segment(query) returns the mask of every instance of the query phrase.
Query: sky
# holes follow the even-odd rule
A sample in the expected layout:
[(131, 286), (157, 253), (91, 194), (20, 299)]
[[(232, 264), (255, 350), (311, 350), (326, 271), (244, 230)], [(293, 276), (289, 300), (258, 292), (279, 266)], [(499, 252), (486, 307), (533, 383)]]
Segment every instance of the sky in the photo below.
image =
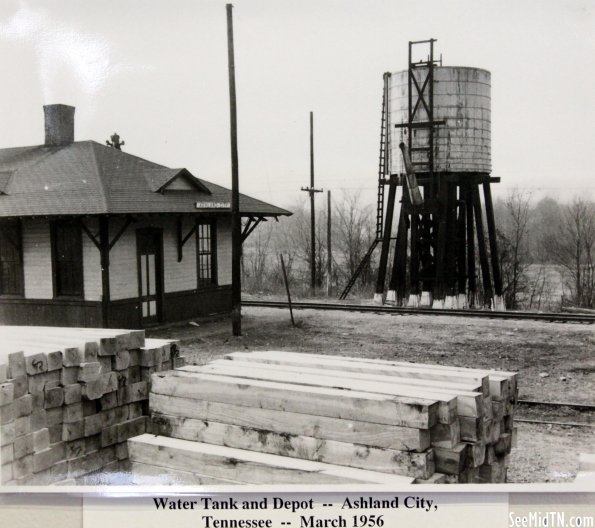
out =
[[(549, 196), (568, 201), (577, 195), (595, 199), (595, 181), (592, 151), (595, 139), (595, 0), (419, 0), (236, 0), (233, 8), (237, 91), (240, 191), (277, 205), (289, 206), (306, 197), (300, 188), (309, 185), (309, 111), (314, 112), (316, 187), (332, 191), (334, 197), (344, 192), (359, 194), (365, 203), (375, 201), (383, 72), (407, 68), (407, 41), (434, 38), (445, 65), (479, 67), (492, 71), (492, 174), (503, 179), (492, 191), (499, 198), (517, 187), (537, 198)], [(0, 62), (2, 66), (0, 148), (43, 143), (43, 104), (61, 103), (76, 106), (75, 139), (103, 142), (116, 130), (125, 142), (125, 151), (173, 168), (185, 167), (201, 179), (231, 186), (226, 18), (225, 3), (217, 0), (149, 0), (53, 1), (2, 0), (0, 7)]]

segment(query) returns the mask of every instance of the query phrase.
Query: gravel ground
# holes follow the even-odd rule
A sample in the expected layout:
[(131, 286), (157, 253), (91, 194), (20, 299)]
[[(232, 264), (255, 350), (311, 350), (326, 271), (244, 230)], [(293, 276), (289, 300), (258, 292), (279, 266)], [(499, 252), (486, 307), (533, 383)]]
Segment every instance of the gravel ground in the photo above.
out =
[[(417, 315), (383, 315), (366, 313), (301, 310), (293, 312), (298, 326), (292, 328), (287, 310), (249, 307), (243, 309), (241, 337), (231, 337), (231, 323), (225, 319), (202, 321), (147, 331), (149, 337), (172, 338), (180, 340), (182, 352), (192, 364), (203, 364), (230, 351), (280, 350), (401, 360), (437, 364), (519, 371), (520, 399), (571, 402), (593, 404), (595, 391), (595, 328), (590, 325), (552, 323), (536, 321), (494, 320)], [(510, 482), (561, 482), (574, 480), (578, 466), (578, 452), (593, 452), (594, 429), (518, 423), (518, 443), (511, 456)], [(592, 413), (563, 409), (554, 413), (541, 407), (520, 411), (517, 416), (535, 419), (595, 423)]]

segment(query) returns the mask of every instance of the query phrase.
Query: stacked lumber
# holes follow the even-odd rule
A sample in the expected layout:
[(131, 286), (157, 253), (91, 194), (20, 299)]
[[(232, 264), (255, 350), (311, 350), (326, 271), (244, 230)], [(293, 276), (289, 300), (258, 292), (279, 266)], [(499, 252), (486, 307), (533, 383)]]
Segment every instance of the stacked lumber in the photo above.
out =
[(154, 484), (219, 485), (242, 484), (263, 485), (272, 483), (279, 484), (378, 484), (396, 487), (409, 484), (411, 479), (393, 475), (300, 459), (262, 453), (254, 450), (246, 450), (167, 437), (145, 434), (129, 440), (129, 447), (132, 464), (132, 483), (145, 484), (150, 482), (147, 477), (154, 477)]
[(128, 458), (127, 439), (146, 432), (150, 375), (172, 366), (172, 342), (162, 340), (145, 340), (144, 331), (74, 328), (0, 326), (0, 484), (5, 485), (46, 485), (74, 479), (80, 481), (87, 474), (108, 468)]
[[(407, 477), (420, 483), (504, 482), (512, 440), (513, 415), (517, 394), (517, 377), (515, 373), (390, 361), (283, 352), (237, 352), (203, 366), (184, 366), (175, 371), (153, 375), (150, 399), (151, 431), (157, 435), (273, 456), (281, 456)], [(207, 477), (220, 478), (220, 474), (215, 471)]]

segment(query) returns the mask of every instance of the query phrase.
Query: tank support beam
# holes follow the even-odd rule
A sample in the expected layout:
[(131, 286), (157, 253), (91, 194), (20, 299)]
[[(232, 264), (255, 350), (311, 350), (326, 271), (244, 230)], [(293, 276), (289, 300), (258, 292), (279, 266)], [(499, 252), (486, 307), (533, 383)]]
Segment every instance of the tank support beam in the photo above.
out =
[(384, 292), (384, 287), (386, 276), (387, 267), (391, 236), (393, 217), (397, 184), (397, 176), (390, 176), (389, 191), (386, 210), (386, 214), (384, 226), (379, 269), (376, 286), (376, 296), (382, 296)]
[(478, 246), (479, 255), (483, 286), (484, 297), (483, 301), (485, 306), (489, 306), (493, 295), (492, 290), (491, 279), (485, 239), (479, 190), (477, 186), (472, 186), (474, 212), (476, 227)]
[(496, 296), (502, 296), (502, 282), (501, 273), (499, 265), (497, 239), (494, 212), (490, 184), (484, 181), (483, 186), (487, 222), (490, 248), (490, 252), (494, 281), (494, 291)]

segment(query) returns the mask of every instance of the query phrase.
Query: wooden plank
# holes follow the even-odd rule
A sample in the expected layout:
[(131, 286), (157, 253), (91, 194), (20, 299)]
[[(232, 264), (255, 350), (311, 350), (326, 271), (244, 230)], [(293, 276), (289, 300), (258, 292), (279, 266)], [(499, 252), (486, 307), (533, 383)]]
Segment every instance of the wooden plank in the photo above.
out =
[[(484, 369), (478, 369), (472, 368), (430, 364), (424, 364), (423, 366), (431, 369), (461, 373), (462, 372), (473, 373), (490, 377), (490, 390), (492, 380), (508, 380), (510, 383), (510, 388), (513, 393), (517, 389), (518, 372), (503, 371)], [(344, 359), (350, 361), (383, 365), (405, 366), (414, 365), (419, 365), (416, 363), (391, 361), (365, 358), (347, 357), (340, 356)], [(306, 354), (309, 356), (314, 356), (320, 358), (328, 358), (329, 356), (317, 354)], [(288, 354), (285, 352), (278, 352), (282, 354)], [(499, 394), (492, 394), (495, 396), (499, 396)], [(498, 384), (493, 387), (496, 388)], [(260, 352), (254, 352), (258, 354)]]
[(465, 441), (482, 441), (485, 437), (485, 427), (483, 418), (459, 417), (461, 439)]
[(15, 419), (28, 416), (32, 414), (33, 410), (33, 399), (31, 393), (21, 397), (14, 400), (15, 414)]
[(338, 484), (355, 483), (386, 484), (401, 486), (412, 482), (411, 478), (291, 458), (164, 437), (157, 437), (145, 434), (129, 440), (128, 444), (131, 460), (174, 469), (199, 472), (204, 475), (243, 481), (253, 484), (298, 484), (302, 483), (321, 484)]
[(447, 483), (447, 475), (440, 473), (435, 473), (428, 479), (417, 479), (412, 483), (417, 484), (443, 484)]
[[(91, 382), (97, 380), (101, 375), (101, 364), (98, 362), (84, 362), (80, 364), (78, 375), (78, 381), (85, 383)], [(107, 386), (107, 382), (105, 385)]]
[(14, 444), (11, 444), (0, 447), (0, 465), (7, 464), (13, 462), (14, 458)]
[(513, 436), (512, 433), (501, 433), (499, 439), (493, 445), (495, 453), (499, 456), (502, 456), (510, 453), (512, 448), (512, 440)]
[(43, 392), (47, 383), (50, 382), (59, 382), (61, 378), (61, 371), (53, 371), (51, 372), (45, 372), (40, 374), (27, 376), (28, 380), (28, 391), (31, 393), (36, 393)]
[(47, 355), (43, 353), (39, 353), (37, 354), (29, 355), (25, 357), (26, 373), (31, 376), (42, 373), (47, 372)]
[(115, 460), (115, 446), (110, 446), (90, 453), (68, 461), (68, 476), (71, 478), (78, 478), (84, 475), (101, 469), (111, 462)]
[(440, 401), (439, 420), (443, 423), (452, 423), (456, 414), (460, 416), (484, 416), (484, 395), (480, 392), (467, 391), (461, 388), (456, 389), (446, 388), (440, 383), (433, 381), (433, 385), (419, 386), (401, 383), (402, 378), (398, 378), (398, 382), (390, 378), (383, 383), (378, 380), (363, 380), (359, 377), (327, 377), (326, 368), (322, 375), (319, 369), (313, 374), (306, 374), (298, 371), (294, 372), (260, 367), (249, 367), (249, 362), (234, 367), (234, 362), (228, 367), (229, 362), (223, 362), (201, 366), (188, 366), (182, 367), (178, 370), (192, 372), (210, 372), (217, 374), (240, 377), (248, 377), (254, 379), (268, 379), (281, 382), (323, 386), (398, 395), (402, 396), (431, 398)]
[(0, 427), (0, 447), (3, 446), (14, 443), (15, 437), (15, 429), (14, 422), (9, 423)]
[(416, 478), (429, 478), (434, 472), (433, 452), (431, 450), (421, 453), (378, 448), (284, 433), (277, 433), (259, 429), (155, 413), (152, 417), (153, 433), (188, 440), (289, 457), (394, 474), (404, 475)]
[(24, 457), (33, 453), (34, 451), (33, 436), (33, 432), (21, 437), (14, 438), (14, 459), (20, 459)]
[(100, 398), (105, 394), (107, 387), (107, 380), (101, 376), (91, 381), (87, 382), (82, 385), (82, 395), (83, 399), (90, 400), (96, 400)]
[(179, 486), (230, 485), (247, 484), (249, 483), (236, 480), (211, 477), (192, 472), (161, 467), (146, 463), (131, 462), (131, 478), (132, 484), (138, 485)]
[(14, 432), (15, 436), (23, 436), (31, 432), (31, 418), (28, 414), (28, 416), (24, 416), (20, 418), (16, 418), (14, 424)]
[(462, 443), (452, 448), (434, 447), (434, 455), (436, 471), (441, 473), (458, 475), (464, 470), (467, 458), (468, 444)]
[[(438, 386), (442, 389), (451, 389), (457, 391), (482, 392), (482, 384), (475, 379), (471, 379), (464, 382), (455, 382), (431, 380), (422, 378), (415, 378), (404, 376), (400, 376), (395, 380), (395, 376), (379, 373), (374, 374), (340, 369), (334, 369), (329, 367), (324, 369), (324, 376), (327, 377), (346, 379), (356, 379), (361, 381), (365, 381), (386, 383), (397, 383), (400, 385), (409, 385), (421, 388), (427, 388), (432, 389)], [(220, 367), (229, 368), (232, 366), (238, 369), (265, 369), (269, 371), (292, 372), (302, 375), (321, 375), (321, 369), (302, 365), (294, 365), (270, 363), (262, 363), (255, 365), (253, 361), (234, 360), (231, 362), (227, 359), (219, 359), (210, 362), (203, 367), (215, 370)]]
[(460, 443), (461, 441), (461, 432), (459, 419), (451, 424), (442, 424), (438, 423), (431, 428), (430, 433), (431, 445), (434, 446), (451, 448)]
[(0, 407), (10, 404), (14, 401), (14, 384), (9, 382), (0, 384)]
[(122, 350), (117, 352), (114, 358), (114, 370), (123, 370), (128, 368), (130, 363), (130, 354), (128, 350)]
[(177, 371), (169, 371), (165, 373), (157, 373), (152, 376), (152, 389), (154, 393), (235, 404), (239, 402), (248, 407), (254, 407), (356, 420), (366, 417), (366, 421), (427, 429), (437, 422), (438, 402), (430, 399), (416, 399), (371, 393), (287, 384)]
[(67, 442), (72, 441), (84, 437), (84, 423), (82, 418), (80, 421), (69, 423), (63, 423), (62, 428), (62, 441)]
[(466, 443), (468, 447), (467, 452), (467, 458), (466, 462), (468, 467), (476, 468), (483, 464), (485, 460), (486, 454), (486, 446), (481, 442), (477, 442), (475, 443)]
[(141, 416), (142, 417), (135, 418), (122, 422), (118, 423), (117, 428), (117, 442), (121, 443), (126, 442), (129, 438), (140, 435), (146, 433), (147, 429), (147, 417)]
[[(495, 370), (491, 369), (480, 369), (472, 368), (430, 364), (424, 364), (425, 367), (429, 367), (435, 370), (439, 370), (457, 372), (468, 372), (487, 375), (496, 379), (507, 379), (511, 381), (511, 388), (515, 389), (517, 386), (518, 376), (517, 372)], [(351, 357), (343, 359), (351, 361), (371, 363), (397, 365), (416, 365), (416, 363), (391, 361), (364, 358)], [(312, 354), (307, 354), (310, 355), (320, 357), (329, 357), (324, 355)]]
[(45, 401), (44, 408), (49, 409), (62, 406), (64, 402), (64, 392), (62, 387), (55, 387), (47, 388), (47, 384), (44, 393)]
[(73, 384), (68, 384), (63, 387), (64, 395), (64, 404), (69, 405), (75, 403), (81, 402), (82, 398), (82, 387), (78, 382)]
[(15, 352), (8, 354), (8, 378), (15, 378), (26, 375), (26, 365), (24, 357), (24, 352), (20, 351), (15, 351)]
[(372, 374), (378, 374), (403, 377), (443, 381), (455, 383), (481, 383), (483, 394), (489, 394), (489, 380), (487, 376), (471, 372), (444, 372), (439, 369), (427, 368), (432, 366), (412, 363), (407, 363), (400, 365), (396, 362), (381, 363), (369, 362), (356, 362), (351, 358), (336, 356), (327, 356), (286, 352), (271, 352), (260, 351), (251, 353), (237, 352), (225, 355), (225, 359), (285, 365), (303, 366), (313, 368), (333, 369)]
[(399, 450), (414, 451), (424, 451), (430, 447), (430, 435), (428, 430), (409, 427), (404, 427), (353, 420), (311, 415), (301, 413), (259, 408), (161, 395), (151, 392), (149, 403), (151, 410), (159, 413), (262, 429), (279, 433), (298, 434), (318, 438)]
[(37, 326), (5, 326), (0, 329), (0, 339), (6, 339), (10, 337), (33, 336), (38, 337), (42, 339), (46, 336), (57, 336), (61, 338), (68, 339), (114, 338), (116, 341), (116, 347), (121, 350), (139, 348), (144, 346), (145, 340), (144, 330), (110, 329), (97, 328), (59, 327)]
[(70, 423), (77, 422), (83, 420), (83, 407), (82, 403), (74, 403), (69, 405), (65, 405), (63, 408), (63, 423)]
[[(437, 392), (432, 392), (408, 386), (402, 387), (400, 385), (365, 381), (361, 382), (356, 379), (327, 378), (323, 375), (314, 376), (297, 373), (278, 371), (272, 371), (262, 368), (231, 368), (218, 367), (214, 370), (210, 370), (209, 367), (185, 366), (178, 371), (181, 372), (213, 374), (241, 379), (262, 380), (312, 387), (326, 387), (336, 389), (347, 389), (357, 391), (415, 398), (430, 398), (439, 402), (438, 413), (438, 421), (442, 423), (451, 423), (455, 421), (458, 399), (451, 395), (444, 395)], [(472, 398), (481, 397), (481, 393), (473, 393)]]
[(44, 450), (48, 448), (50, 443), (49, 432), (50, 431), (46, 428), (40, 430), (32, 432), (33, 440), (33, 446), (34, 452), (39, 452)]

